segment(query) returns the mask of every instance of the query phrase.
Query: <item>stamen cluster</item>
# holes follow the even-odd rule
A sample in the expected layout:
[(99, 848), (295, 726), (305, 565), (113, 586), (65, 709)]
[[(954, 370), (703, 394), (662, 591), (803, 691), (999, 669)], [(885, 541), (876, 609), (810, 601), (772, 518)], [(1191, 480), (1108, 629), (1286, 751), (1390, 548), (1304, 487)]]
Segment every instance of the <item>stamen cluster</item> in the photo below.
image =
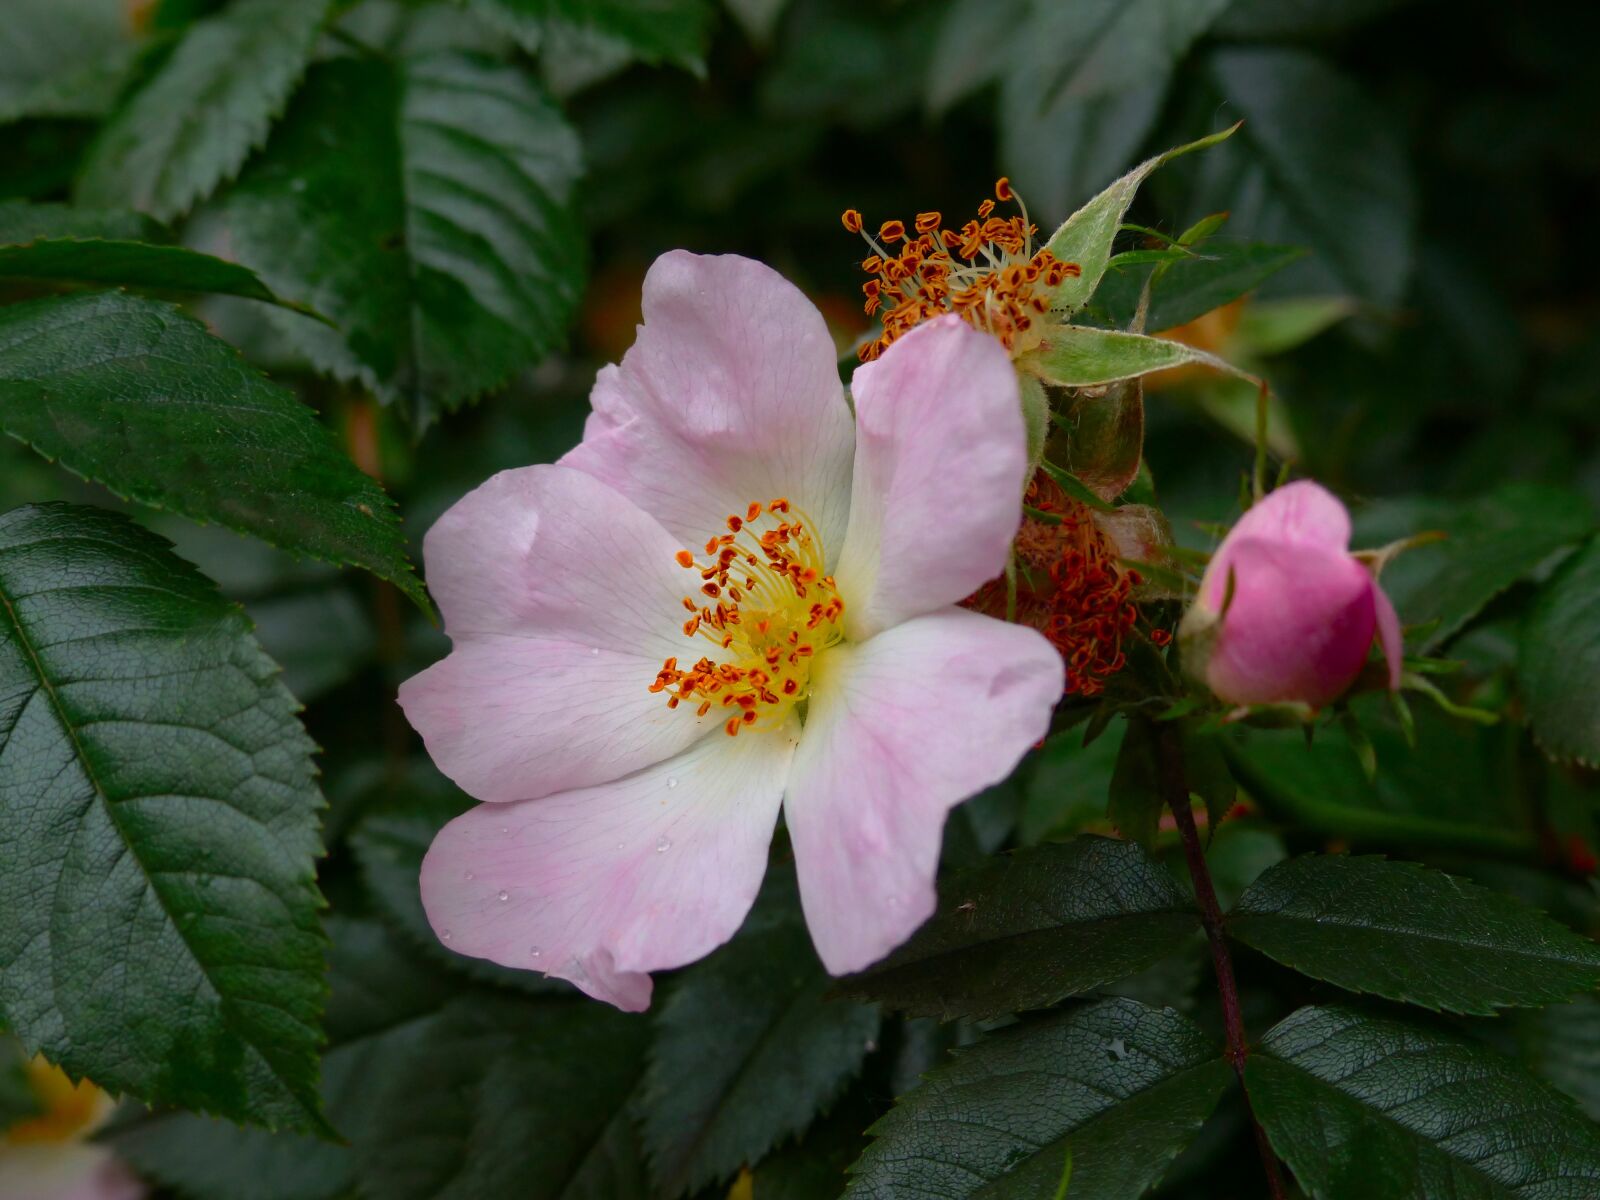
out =
[[(1065, 495), (1042, 471), (1028, 486), (1025, 504), (1040, 513), (1059, 518), (1059, 522), (1026, 515), (1014, 545), (1019, 574), (1014, 620), (1040, 630), (1060, 653), (1066, 665), (1065, 694), (1091, 697), (1103, 692), (1106, 680), (1127, 665), (1123, 645), (1139, 617), (1131, 593), (1142, 581), (1138, 571), (1124, 567), (1089, 507)], [(1004, 615), (1006, 603), (1004, 581), (988, 583), (968, 602), (971, 607), (993, 615)]]
[[(818, 651), (840, 640), (843, 605), (832, 577), (823, 573), (824, 554), (803, 513), (795, 513), (788, 499), (778, 498), (767, 503), (751, 502), (744, 516), (729, 515), (726, 533), (713, 536), (704, 546), (705, 562), (683, 549), (675, 556), (680, 565), (700, 573), (700, 598), (685, 595), (682, 605), (691, 614), (682, 627), (685, 636), (706, 638), (733, 660), (717, 662), (706, 656), (684, 670), (676, 657), (667, 657), (649, 691), (666, 692), (669, 709), (689, 701), (703, 717), (715, 707), (735, 709), (723, 726), (731, 737), (766, 716), (775, 722), (807, 696), (811, 661)], [(769, 526), (757, 533), (755, 523), (770, 518)]]
[[(986, 199), (979, 205), (977, 218), (966, 222), (958, 231), (943, 228), (940, 212), (919, 212), (910, 233), (902, 220), (884, 221), (875, 238), (864, 230), (861, 214), (852, 208), (841, 215), (846, 230), (861, 234), (873, 251), (860, 265), (872, 277), (863, 286), (866, 314), (882, 313), (883, 334), (859, 348), (861, 361), (872, 361), (905, 332), (928, 319), (951, 312), (999, 338), (1008, 350), (1026, 349), (1049, 305), (1048, 293), (1036, 290), (1041, 282), (1047, 291), (1080, 274), (1079, 264), (1061, 261), (1051, 250), (1033, 245), (1038, 228), (1029, 222), (1025, 206), (1004, 177), (994, 186), (997, 201), (1015, 201), (1022, 214), (1006, 218), (993, 216), (996, 199)], [(905, 243), (897, 254), (887, 248)]]

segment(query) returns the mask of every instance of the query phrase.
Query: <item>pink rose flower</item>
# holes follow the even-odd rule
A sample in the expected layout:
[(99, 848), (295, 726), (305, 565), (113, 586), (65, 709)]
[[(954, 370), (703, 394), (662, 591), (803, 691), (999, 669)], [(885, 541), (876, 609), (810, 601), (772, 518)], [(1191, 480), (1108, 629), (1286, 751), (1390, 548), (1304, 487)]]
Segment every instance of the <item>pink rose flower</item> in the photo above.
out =
[(1272, 492), (1245, 513), (1225, 538), (1209, 564), (1181, 630), (1186, 668), (1222, 700), (1240, 705), (1298, 702), (1318, 708), (1342, 696), (1363, 668), (1376, 633), (1388, 662), (1390, 688), (1399, 687), (1402, 653), (1401, 631), (1394, 607), (1367, 567), (1350, 553), (1351, 523), (1342, 502), (1314, 481), (1295, 481)]
[(649, 1006), (652, 972), (696, 961), (735, 933), (757, 894), (780, 807), (794, 848), (805, 915), (822, 962), (835, 974), (864, 968), (904, 940), (934, 909), (934, 879), (945, 813), (1004, 776), (1045, 732), (1064, 677), (1059, 656), (1038, 633), (954, 607), (1002, 568), (1019, 521), (1027, 454), (1015, 372), (999, 341), (949, 316), (912, 331), (854, 377), (855, 419), (838, 380), (834, 347), (818, 311), (777, 273), (751, 260), (673, 252), (656, 261), (643, 284), (644, 323), (623, 362), (599, 373), (583, 442), (558, 463), (502, 472), (462, 499), (426, 535), (428, 579), (454, 643), (451, 655), (403, 685), (399, 699), (439, 768), (482, 803), (442, 829), (422, 865), (422, 898), (437, 935), (456, 951), (568, 979), (589, 994), (631, 1011)]

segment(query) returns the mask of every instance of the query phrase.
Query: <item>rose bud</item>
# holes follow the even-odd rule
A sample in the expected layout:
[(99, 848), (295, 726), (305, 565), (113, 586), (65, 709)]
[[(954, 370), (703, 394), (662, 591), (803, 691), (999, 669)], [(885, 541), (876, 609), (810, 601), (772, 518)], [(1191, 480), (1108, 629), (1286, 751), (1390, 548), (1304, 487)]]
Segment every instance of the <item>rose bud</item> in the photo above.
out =
[(1301, 703), (1316, 709), (1340, 697), (1361, 673), (1376, 634), (1387, 660), (1389, 688), (1399, 687), (1402, 651), (1399, 623), (1394, 607), (1366, 566), (1350, 552), (1351, 523), (1345, 507), (1329, 491), (1313, 481), (1297, 481), (1275, 490), (1250, 509), (1227, 534), (1205, 572), (1197, 595), (1179, 630), (1187, 673), (1224, 701), (1238, 705)]

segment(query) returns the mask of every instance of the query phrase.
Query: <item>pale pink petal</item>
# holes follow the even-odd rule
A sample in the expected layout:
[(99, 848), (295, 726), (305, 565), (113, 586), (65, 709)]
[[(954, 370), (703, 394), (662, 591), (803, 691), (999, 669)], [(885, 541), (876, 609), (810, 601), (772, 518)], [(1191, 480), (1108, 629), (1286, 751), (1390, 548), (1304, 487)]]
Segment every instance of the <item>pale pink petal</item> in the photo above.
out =
[[(500, 802), (530, 799), (615, 778), (679, 753), (721, 722), (723, 717), (696, 718), (692, 706), (668, 709), (665, 696), (648, 692), (661, 662), (607, 648), (503, 635), (480, 635), (459, 639), (452, 653), (401, 686), (399, 699), (411, 724), (421, 733), (434, 764), (466, 792), (478, 800)], [(697, 653), (685, 637), (684, 654)]]
[(861, 969), (887, 954), (931, 914), (942, 827), (949, 808), (1008, 775), (1025, 752), (1045, 735), (1064, 681), (1061, 657), (1038, 632), (958, 609), (949, 609), (901, 624), (864, 643), (834, 648), (819, 660), (803, 736), (783, 806), (796, 858), (805, 915), (821, 960), (835, 975)]
[(702, 735), (705, 727), (686, 709), (668, 710), (664, 696), (648, 692), (665, 656), (697, 654), (697, 644), (682, 634), (682, 599), (700, 580), (673, 559), (680, 546), (655, 520), (588, 475), (558, 467), (540, 466), (500, 473), (464, 498), (436, 523), (424, 542), (428, 579), (456, 645), (450, 655), (400, 686), (399, 700), (439, 768), (473, 797), (490, 801), (520, 800), (605, 781), (677, 753)]
[(560, 461), (587, 472), (634, 500), (692, 547), (723, 531), (727, 516), (744, 513), (750, 502), (786, 497), (813, 519), (825, 548), (837, 555), (848, 511), (854, 428), (838, 375), (836, 350), (821, 315), (800, 291), (764, 264), (736, 256), (701, 256), (675, 250), (657, 259), (646, 276), (643, 293), (644, 325), (620, 365), (604, 368), (596, 382), (584, 441)]
[(707, 736), (684, 754), (611, 783), (508, 805), (480, 805), (452, 821), (438, 834), (423, 863), (420, 890), (431, 924), (442, 941), (456, 952), (567, 979), (590, 995), (632, 1012), (647, 1008), (652, 990), (648, 972), (693, 962), (729, 938), (738, 928), (758, 891), (794, 747), (794, 730)]
[(657, 660), (683, 650), (681, 599), (700, 582), (673, 559), (680, 549), (690, 548), (620, 494), (586, 474), (556, 465), (538, 465), (500, 472), (458, 501), (431, 528), (423, 541), (427, 583), (440, 608), (448, 635), (509, 634), (608, 648)]
[(13, 1146), (0, 1145), (0, 1196), (8, 1200), (141, 1200), (147, 1193), (146, 1188), (109, 1149), (87, 1142), (31, 1143)]
[(1275, 489), (1245, 512), (1230, 532), (1218, 554), (1227, 548), (1229, 541), (1248, 538), (1309, 544), (1332, 550), (1348, 551), (1352, 528), (1348, 513), (1341, 501), (1323, 486), (1311, 480), (1298, 480)]
[(954, 604), (1000, 573), (1019, 525), (1027, 462), (1026, 437), (1014, 368), (1001, 342), (951, 315), (923, 325), (896, 341), (880, 359), (857, 368), (852, 386), (857, 412), (857, 447), (849, 528), (836, 572), (851, 638), (859, 641), (909, 618)]
[(1391, 691), (1399, 690), (1403, 670), (1404, 644), (1400, 620), (1392, 602), (1376, 579), (1372, 583), (1376, 613), (1378, 638), (1388, 667), (1388, 685)]
[(1230, 558), (1235, 584), (1205, 666), (1205, 680), (1215, 694), (1231, 703), (1243, 705), (1298, 701), (1317, 707), (1332, 701), (1346, 690), (1366, 661), (1376, 627), (1375, 588), (1366, 569), (1347, 554), (1310, 545), (1247, 539), (1235, 542)]

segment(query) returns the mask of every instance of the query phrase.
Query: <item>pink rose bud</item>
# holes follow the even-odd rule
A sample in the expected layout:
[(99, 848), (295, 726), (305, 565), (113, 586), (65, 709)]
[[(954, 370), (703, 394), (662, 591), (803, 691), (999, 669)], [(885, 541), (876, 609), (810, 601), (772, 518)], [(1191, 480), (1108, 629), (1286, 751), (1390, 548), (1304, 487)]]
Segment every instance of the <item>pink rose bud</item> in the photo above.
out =
[(1318, 708), (1342, 696), (1361, 671), (1376, 633), (1388, 662), (1390, 689), (1399, 686), (1402, 649), (1399, 622), (1392, 604), (1366, 566), (1350, 553), (1351, 523), (1340, 500), (1314, 481), (1297, 481), (1274, 491), (1251, 508), (1228, 533), (1210, 563), (1180, 630), (1186, 670), (1222, 700), (1240, 705), (1300, 702)]

